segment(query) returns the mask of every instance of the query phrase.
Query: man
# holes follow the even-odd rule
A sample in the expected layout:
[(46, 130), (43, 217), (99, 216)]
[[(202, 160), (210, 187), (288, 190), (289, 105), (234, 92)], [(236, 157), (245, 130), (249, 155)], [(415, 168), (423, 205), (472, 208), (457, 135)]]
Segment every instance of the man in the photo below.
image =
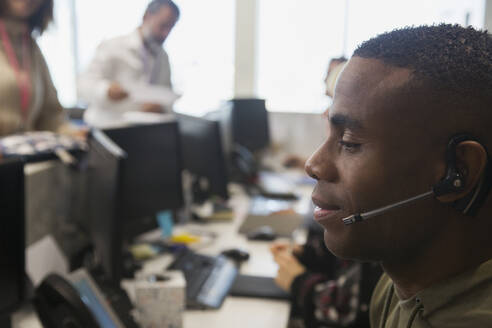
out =
[[(336, 255), (343, 258), (380, 262), (385, 272), (374, 292), (370, 311), (371, 327), (487, 327), (492, 319), (492, 240), (492, 199), (488, 193), (491, 183), (488, 150), (492, 149), (492, 39), (487, 33), (454, 25), (440, 25), (401, 29), (381, 35), (362, 44), (355, 52), (338, 79), (333, 105), (327, 114), (327, 139), (305, 164), (308, 174), (318, 180), (312, 197), (316, 207), (314, 217), (325, 229), (325, 245)], [(389, 205), (430, 191), (431, 196), (410, 201), (404, 207), (382, 208)], [(361, 220), (367, 211), (383, 208), (368, 220)], [(342, 219), (358, 213), (354, 224), (345, 225)]]
[[(290, 312), (288, 328), (345, 327), (351, 327), (362, 328), (369, 327), (369, 320), (368, 305), (374, 288), (381, 274), (381, 269), (377, 263), (361, 263), (354, 261), (339, 259), (326, 249), (323, 240), (323, 227), (313, 222), (306, 226), (308, 233), (305, 245), (297, 245), (293, 248), (286, 242), (274, 242), (270, 248), (274, 261), (279, 265), (275, 281), (278, 286), (290, 293)], [(331, 59), (327, 71), (325, 81), (327, 95), (332, 99), (334, 92), (335, 82), (347, 61), (344, 57)], [(286, 162), (292, 166), (304, 167), (306, 160), (295, 156), (290, 156)], [(312, 216), (313, 207), (308, 215)]]
[[(139, 110), (147, 112), (159, 112), (169, 111), (171, 103), (167, 104), (148, 102), (141, 104), (135, 109), (135, 104), (128, 101), (132, 92), (141, 93), (128, 88), (134, 87), (159, 86), (171, 90), (170, 66), (168, 56), (162, 46), (179, 18), (180, 12), (176, 4), (171, 0), (153, 0), (149, 4), (145, 12), (141, 26), (129, 35), (122, 36), (103, 42), (98, 48), (94, 58), (88, 69), (79, 79), (79, 94), (81, 98), (89, 102), (90, 106), (86, 112), (84, 118), (90, 125), (101, 127), (118, 124), (123, 120), (123, 113), (129, 110)], [(173, 94), (169, 92), (171, 99)]]

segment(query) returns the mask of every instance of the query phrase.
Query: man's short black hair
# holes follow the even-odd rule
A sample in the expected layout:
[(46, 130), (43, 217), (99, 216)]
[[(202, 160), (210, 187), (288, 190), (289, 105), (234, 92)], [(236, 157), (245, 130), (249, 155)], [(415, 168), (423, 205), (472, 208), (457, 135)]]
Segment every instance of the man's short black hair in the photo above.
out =
[(148, 5), (146, 11), (145, 10), (145, 15), (149, 14), (153, 14), (157, 12), (162, 6), (169, 6), (174, 12), (176, 16), (176, 19), (179, 19), (180, 15), (180, 11), (178, 6), (171, 0), (152, 0)]
[(391, 31), (377, 36), (361, 44), (354, 52), (354, 56), (377, 59), (387, 64), (398, 67), (411, 69), (413, 73), (413, 79), (424, 83), (426, 87), (441, 91), (446, 94), (473, 99), (483, 104), (492, 104), (492, 36), (485, 31), (480, 31), (470, 27), (464, 27), (457, 25), (442, 24), (429, 26), (408, 27)]

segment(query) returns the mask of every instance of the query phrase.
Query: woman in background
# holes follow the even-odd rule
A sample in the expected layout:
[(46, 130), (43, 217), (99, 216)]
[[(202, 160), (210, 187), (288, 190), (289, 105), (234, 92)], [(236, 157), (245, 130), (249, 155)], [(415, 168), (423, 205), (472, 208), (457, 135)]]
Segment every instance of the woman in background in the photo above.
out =
[(53, 0), (0, 0), (0, 137), (18, 132), (38, 130), (47, 130), (57, 132), (69, 131), (63, 110), (58, 100), (56, 91), (51, 79), (46, 62), (33, 36), (41, 35), (53, 18)]

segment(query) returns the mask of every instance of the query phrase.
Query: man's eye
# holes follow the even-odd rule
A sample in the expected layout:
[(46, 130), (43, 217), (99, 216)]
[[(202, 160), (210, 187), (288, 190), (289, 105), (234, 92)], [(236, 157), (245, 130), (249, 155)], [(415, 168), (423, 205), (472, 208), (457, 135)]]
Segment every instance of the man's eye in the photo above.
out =
[(350, 152), (355, 152), (360, 149), (361, 144), (349, 142), (342, 140), (340, 140), (339, 143), (342, 147), (344, 149)]

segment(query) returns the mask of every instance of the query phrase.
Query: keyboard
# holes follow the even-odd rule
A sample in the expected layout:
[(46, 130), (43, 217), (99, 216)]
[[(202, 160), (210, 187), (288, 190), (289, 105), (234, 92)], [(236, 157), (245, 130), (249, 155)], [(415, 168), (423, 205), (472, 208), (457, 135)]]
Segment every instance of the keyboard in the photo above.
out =
[(276, 299), (285, 300), (289, 300), (290, 296), (288, 292), (285, 291), (276, 285), (273, 278), (269, 277), (246, 275), (239, 274), (231, 288), (230, 295), (233, 296), (250, 297), (259, 298)]
[(221, 255), (217, 256), (209, 256), (196, 253), (190, 250), (185, 250), (178, 254), (174, 262), (168, 268), (168, 270), (179, 270), (183, 272), (186, 282), (186, 301), (188, 309), (205, 309), (209, 308), (216, 309), (221, 306), (231, 287), (238, 273), (237, 269), (233, 262)]

